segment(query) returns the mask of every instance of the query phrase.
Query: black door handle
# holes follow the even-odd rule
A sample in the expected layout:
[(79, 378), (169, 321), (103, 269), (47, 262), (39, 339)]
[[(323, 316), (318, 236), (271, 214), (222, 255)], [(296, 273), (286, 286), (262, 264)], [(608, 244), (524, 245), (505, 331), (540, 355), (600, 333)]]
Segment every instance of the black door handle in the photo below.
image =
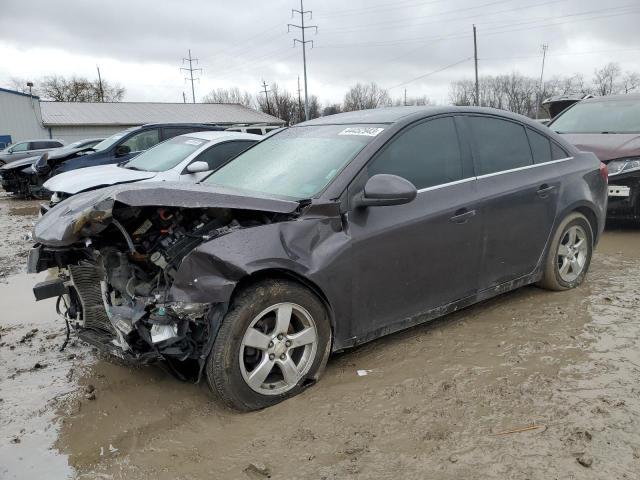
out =
[(469, 210), (465, 208), (461, 208), (455, 212), (454, 216), (451, 217), (450, 220), (455, 223), (466, 223), (466, 221), (476, 215), (476, 210)]
[(548, 193), (552, 191), (555, 187), (547, 184), (543, 184), (538, 188), (537, 193), (537, 195), (543, 198), (545, 198), (548, 194)]

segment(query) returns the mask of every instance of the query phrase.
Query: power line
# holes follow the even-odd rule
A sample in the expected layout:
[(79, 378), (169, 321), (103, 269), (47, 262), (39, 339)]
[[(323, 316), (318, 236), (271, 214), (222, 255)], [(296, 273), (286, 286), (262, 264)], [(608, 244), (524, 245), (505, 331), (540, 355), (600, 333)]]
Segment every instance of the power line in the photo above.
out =
[(199, 80), (199, 78), (194, 78), (193, 74), (195, 70), (196, 71), (200, 71), (202, 73), (202, 68), (193, 68), (193, 63), (198, 63), (198, 58), (192, 58), (190, 48), (188, 51), (188, 58), (183, 58), (183, 65), (187, 60), (190, 67), (186, 68), (180, 68), (181, 71), (189, 71), (189, 78), (185, 78), (185, 80), (190, 79), (192, 92), (192, 97), (193, 103), (196, 103), (195, 99), (194, 80)]
[(317, 33), (318, 27), (314, 25), (309, 26), (305, 26), (305, 15), (309, 13), (311, 19), (313, 14), (312, 11), (305, 11), (303, 5), (303, 0), (300, 0), (300, 10), (292, 9), (292, 18), (296, 13), (300, 15), (301, 25), (291, 24), (287, 24), (288, 32), (292, 27), (300, 30), (302, 38), (301, 40), (296, 38), (293, 41), (294, 48), (297, 42), (302, 45), (303, 57), (304, 83), (305, 105), (305, 119), (309, 121), (308, 89), (307, 84), (306, 44), (310, 42), (313, 48), (313, 40), (305, 40), (305, 34), (307, 29), (315, 29), (316, 35)]
[(468, 61), (474, 57), (468, 57), (458, 61), (442, 67), (406, 81), (387, 88), (389, 90), (395, 89), (395, 88), (406, 85), (413, 82), (427, 77), (443, 71), (461, 64)]

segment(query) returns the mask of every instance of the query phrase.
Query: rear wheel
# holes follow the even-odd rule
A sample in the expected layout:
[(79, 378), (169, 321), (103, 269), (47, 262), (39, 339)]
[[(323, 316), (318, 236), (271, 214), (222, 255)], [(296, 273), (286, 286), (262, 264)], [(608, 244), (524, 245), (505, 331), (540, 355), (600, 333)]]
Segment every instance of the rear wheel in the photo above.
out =
[(249, 287), (236, 297), (220, 328), (207, 363), (207, 377), (210, 388), (226, 405), (238, 410), (247, 411), (265, 408), (297, 394), (307, 385), (318, 379), (325, 367), (330, 352), (331, 331), (325, 307), (313, 292), (295, 282), (284, 280), (266, 280)]
[(593, 232), (589, 222), (584, 215), (576, 212), (571, 214), (562, 221), (554, 235), (548, 251), (542, 279), (537, 285), (547, 289), (559, 291), (574, 288), (581, 284), (587, 274), (593, 251)]

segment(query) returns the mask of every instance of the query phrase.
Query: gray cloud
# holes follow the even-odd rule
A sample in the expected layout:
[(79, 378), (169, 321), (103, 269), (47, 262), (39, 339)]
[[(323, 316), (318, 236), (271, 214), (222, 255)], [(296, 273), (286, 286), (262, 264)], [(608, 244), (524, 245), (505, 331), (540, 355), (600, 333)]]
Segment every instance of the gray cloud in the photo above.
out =
[[(542, 43), (549, 43), (547, 75), (566, 75), (578, 71), (589, 77), (595, 68), (608, 61), (619, 61), (625, 69), (640, 69), (640, 31), (637, 27), (640, 11), (640, 4), (631, 0), (613, 0), (606, 3), (594, 0), (399, 0), (395, 2), (369, 1), (307, 0), (305, 7), (314, 11), (313, 24), (319, 27), (318, 36), (309, 32), (315, 48), (309, 52), (310, 89), (326, 100), (339, 100), (348, 86), (358, 81), (375, 81), (386, 87), (395, 86), (472, 56), (471, 30), (473, 22), (478, 25), (481, 73), (493, 74), (516, 70), (537, 76), (540, 66), (539, 50)], [(257, 92), (262, 78), (294, 89), (297, 75), (301, 73), (301, 51), (291, 47), (297, 32), (287, 33), (286, 24), (299, 22), (290, 16), (290, 8), (300, 8), (295, 0), (227, 2), (199, 0), (177, 1), (138, 0), (101, 2), (84, 0), (32, 1), (26, 10), (22, 0), (4, 0), (0, 20), (0, 44), (27, 52), (37, 49), (48, 49), (87, 58), (115, 59), (121, 67), (108, 73), (109, 78), (128, 87), (128, 100), (166, 100), (168, 95), (178, 97), (184, 87), (177, 68), (189, 47), (205, 70), (199, 90), (230, 85)], [(467, 62), (406, 84), (411, 95), (426, 94), (439, 100), (445, 100), (448, 82), (472, 74), (472, 62)], [(153, 79), (128, 75), (127, 65), (158, 64), (177, 74)], [(19, 75), (28, 66), (14, 63), (0, 66), (0, 79)], [(78, 65), (64, 63), (57, 72), (41, 71), (68, 75), (78, 72)], [(395, 96), (401, 95), (406, 85), (401, 85), (390, 92)], [(579, 51), (580, 55), (564, 55), (570, 51)], [(29, 72), (38, 66), (28, 65)]]

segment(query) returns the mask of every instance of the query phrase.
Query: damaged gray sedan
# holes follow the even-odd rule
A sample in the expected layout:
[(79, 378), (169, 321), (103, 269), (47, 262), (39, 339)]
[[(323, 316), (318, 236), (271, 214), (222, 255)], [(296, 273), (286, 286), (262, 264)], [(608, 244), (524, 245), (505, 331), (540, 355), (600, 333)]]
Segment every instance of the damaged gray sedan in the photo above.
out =
[(554, 133), (525, 118), (492, 109), (402, 107), (342, 114), (299, 124), (257, 144), (196, 185), (157, 183), (117, 186), (73, 196), (52, 209), (36, 224), (28, 270), (34, 273), (52, 268), (58, 277), (35, 286), (36, 299), (58, 297), (59, 309), (81, 338), (121, 358), (142, 364), (164, 359), (177, 372), (185, 365), (195, 365), (194, 378), (205, 376), (213, 392), (229, 406), (243, 411), (264, 408), (296, 394), (319, 379), (331, 352), (342, 350), (423, 322), (532, 282), (556, 291), (572, 288), (584, 281), (594, 247), (604, 226), (607, 190), (606, 170), (593, 154), (580, 152)]

